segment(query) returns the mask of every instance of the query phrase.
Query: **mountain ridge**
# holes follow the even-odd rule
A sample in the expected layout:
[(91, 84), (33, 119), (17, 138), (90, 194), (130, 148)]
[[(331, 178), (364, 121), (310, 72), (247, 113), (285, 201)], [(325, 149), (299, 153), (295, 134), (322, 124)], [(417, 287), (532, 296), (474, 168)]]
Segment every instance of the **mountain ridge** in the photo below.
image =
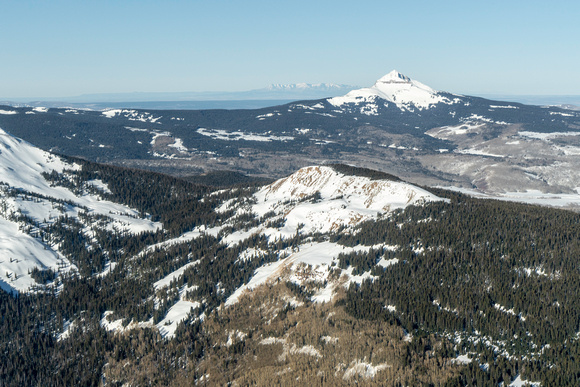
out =
[(133, 167), (147, 168), (181, 177), (222, 170), (267, 178), (279, 178), (307, 165), (343, 162), (389, 172), (420, 185), (452, 187), (486, 197), (526, 200), (573, 208), (580, 203), (576, 188), (580, 186), (580, 176), (574, 168), (580, 154), (579, 134), (580, 115), (577, 111), (497, 101), (436, 91), (393, 70), (370, 88), (357, 89), (336, 98), (299, 101), (255, 110), (187, 110), (108, 109), (101, 111), (87, 111), (76, 109), (0, 108), (0, 126), (48, 150), (98, 161)]
[[(513, 203), (475, 199), (453, 191), (417, 188), (387, 173), (343, 165), (310, 166), (267, 185), (209, 189), (156, 173), (126, 169), (51, 155), (7, 134), (0, 137), (0, 166), (16, 154), (23, 166), (2, 169), (4, 183), (0, 198), (16, 210), (0, 214), (0, 220), (18, 223), (19, 233), (58, 253), (59, 263), (42, 267), (24, 255), (15, 260), (40, 267), (21, 276), (37, 284), (14, 296), (1, 292), (0, 363), (6, 384), (150, 384), (231, 383), (248, 384), (295, 383), (297, 378), (306, 383), (389, 385), (426, 383), (489, 384), (536, 381), (546, 385), (574, 385), (578, 371), (578, 291), (579, 217), (573, 212)], [(105, 122), (127, 116), (151, 128), (161, 124), (154, 113), (122, 112), (100, 117)], [(129, 213), (127, 222), (148, 222), (152, 227), (137, 233), (118, 224), (119, 211)], [(50, 110), (35, 112), (50, 117)], [(31, 181), (30, 190), (20, 188)]]

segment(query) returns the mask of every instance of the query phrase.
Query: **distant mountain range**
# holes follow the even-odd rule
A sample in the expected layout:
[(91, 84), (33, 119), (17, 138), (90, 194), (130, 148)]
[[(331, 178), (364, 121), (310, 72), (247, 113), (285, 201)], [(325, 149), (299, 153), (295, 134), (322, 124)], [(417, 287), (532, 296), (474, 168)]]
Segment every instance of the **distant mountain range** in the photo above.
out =
[(312, 84), (308, 83), (300, 83), (296, 84), (273, 84), (264, 88), (245, 91), (230, 92), (226, 91), (188, 92), (145, 92), (88, 94), (63, 98), (44, 98), (36, 101), (28, 98), (13, 99), (5, 104), (52, 107), (69, 107), (97, 109), (120, 107), (128, 108), (187, 109), (238, 108), (257, 108), (286, 103), (297, 100), (326, 98), (344, 94), (357, 87), (343, 84), (321, 83)]
[[(579, 204), (580, 173), (575, 166), (580, 165), (580, 112), (556, 107), (547, 107), (492, 100), (437, 91), (394, 70), (369, 87), (356, 89), (337, 97), (297, 102), (259, 109), (229, 110), (184, 110), (106, 109), (99, 111), (66, 108), (0, 107), (0, 127), (47, 150), (97, 161), (149, 169), (181, 176), (224, 170), (271, 178), (281, 177), (307, 165), (335, 162), (344, 162), (389, 172), (418, 184), (454, 187), (480, 194), (563, 205)], [(298, 86), (273, 86), (272, 89), (302, 89)]]
[[(337, 97), (359, 88), (358, 86), (329, 83), (297, 83), (295, 84), (272, 84), (263, 88), (245, 91), (165, 92), (100, 93), (58, 98), (15, 98), (0, 100), (0, 104), (16, 106), (45, 107), (69, 107), (99, 110), (109, 108), (153, 109), (159, 110), (220, 109), (256, 109), (289, 103), (293, 101)], [(580, 109), (580, 95), (524, 95), (491, 94), (479, 96), (489, 99), (496, 100), (509, 101), (542, 106), (548, 105), (571, 109)]]

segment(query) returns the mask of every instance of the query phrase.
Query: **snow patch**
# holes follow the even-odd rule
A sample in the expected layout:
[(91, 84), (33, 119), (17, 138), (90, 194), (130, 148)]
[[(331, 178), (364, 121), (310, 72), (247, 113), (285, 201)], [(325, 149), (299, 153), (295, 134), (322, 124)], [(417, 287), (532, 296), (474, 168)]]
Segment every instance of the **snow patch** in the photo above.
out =
[[(358, 251), (368, 251), (372, 247), (368, 246), (347, 247), (331, 242), (321, 242), (301, 245), (298, 251), (292, 253), (287, 257), (265, 265), (257, 269), (249, 282), (239, 288), (229, 297), (225, 303), (226, 307), (237, 303), (242, 294), (247, 291), (250, 291), (260, 285), (276, 280), (281, 277), (284, 272), (291, 272), (289, 279), (297, 283), (301, 284), (303, 279), (295, 275), (292, 269), (301, 264), (310, 265), (313, 269), (305, 280), (322, 282), (326, 280), (328, 276), (328, 271), (332, 263), (341, 252), (346, 254)], [(334, 288), (334, 284), (329, 284), (313, 297), (313, 301), (320, 302), (330, 302)]]
[(257, 134), (250, 132), (232, 131), (228, 131), (220, 129), (211, 129), (199, 128), (196, 133), (215, 139), (229, 141), (238, 141), (242, 140), (249, 141), (265, 142), (278, 141), (290, 141), (295, 139), (291, 136), (277, 136), (266, 134)]
[(520, 375), (518, 375), (513, 382), (509, 384), (509, 387), (521, 387), (525, 386), (540, 387), (542, 383), (538, 382), (531, 382), (526, 380), (522, 380)]
[(199, 302), (193, 302), (182, 300), (180, 300), (171, 307), (164, 318), (156, 325), (160, 333), (164, 338), (169, 339), (173, 338), (175, 335), (175, 331), (179, 323), (184, 320), (188, 318), (192, 310), (198, 309), (201, 305)]
[(370, 363), (366, 362), (366, 359), (364, 360), (357, 359), (352, 361), (349, 368), (345, 372), (342, 379), (347, 381), (354, 377), (358, 375), (366, 379), (371, 379), (375, 377), (378, 372), (387, 368), (392, 367), (385, 363), (374, 366)]
[(174, 280), (178, 280), (181, 275), (190, 267), (194, 266), (200, 263), (199, 259), (198, 261), (191, 262), (174, 271), (163, 278), (154, 283), (154, 287), (156, 291), (166, 286), (169, 286), (172, 281)]
[(523, 137), (542, 140), (546, 141), (554, 139), (559, 137), (576, 136), (580, 136), (580, 131), (576, 132), (558, 132), (544, 133), (528, 131), (521, 131), (517, 133)]

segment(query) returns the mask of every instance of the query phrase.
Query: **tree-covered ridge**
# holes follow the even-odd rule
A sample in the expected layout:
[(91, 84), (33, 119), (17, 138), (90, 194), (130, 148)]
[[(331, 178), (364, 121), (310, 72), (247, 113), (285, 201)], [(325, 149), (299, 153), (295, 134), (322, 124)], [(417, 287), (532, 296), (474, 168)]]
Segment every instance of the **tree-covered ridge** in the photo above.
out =
[[(580, 216), (576, 213), (521, 204), (474, 199), (458, 194), (446, 194), (452, 199), (451, 203), (436, 202), (420, 207), (411, 207), (388, 219), (367, 223), (351, 235), (340, 234), (335, 237), (342, 243), (371, 245), (380, 242), (401, 246), (395, 255), (400, 263), (372, 273), (382, 272), (374, 281), (348, 289), (346, 309), (358, 317), (384, 320), (403, 325), (407, 330), (432, 332), (453, 340), (461, 350), (479, 354), (479, 364), (492, 362), (500, 356), (518, 360), (522, 371), (533, 380), (542, 379), (545, 385), (552, 385), (557, 375), (560, 384), (573, 385), (580, 375), (578, 363), (568, 359), (562, 354), (578, 351), (577, 335), (580, 330), (580, 297), (579, 293), (580, 277), (580, 243), (577, 237), (580, 232)], [(360, 257), (351, 257), (358, 266), (365, 263)], [(372, 250), (366, 261), (377, 261)], [(478, 373), (477, 367), (468, 373), (469, 378)], [(395, 306), (396, 312), (386, 309), (387, 305)]]
[[(58, 276), (48, 271), (31, 273), (39, 284), (39, 291), (14, 297), (3, 294), (0, 298), (0, 343), (1, 385), (95, 385), (106, 382), (162, 385), (240, 381), (259, 384), (267, 374), (286, 384), (297, 377), (286, 370), (290, 366), (308, 380), (325, 385), (353, 382), (397, 385), (419, 383), (445, 385), (509, 384), (519, 373), (526, 380), (542, 381), (543, 385), (573, 385), (580, 375), (578, 370), (579, 290), (580, 217), (576, 213), (520, 204), (476, 199), (443, 190), (431, 190), (450, 201), (411, 206), (355, 227), (343, 228), (331, 234), (303, 234), (299, 229), (294, 236), (284, 239), (248, 232), (258, 226), (282, 227), (285, 220), (271, 214), (235, 213), (236, 203), (252, 203), (255, 187), (240, 187), (219, 191), (163, 175), (77, 161), (83, 168), (45, 175), (52, 183), (80, 192), (92, 190), (110, 201), (121, 202), (164, 224), (162, 231), (134, 234), (106, 228), (107, 218), (81, 211), (78, 218), (63, 216), (47, 227), (22, 214), (14, 214), (23, 227), (49, 245), (59, 242), (61, 250), (80, 270)], [(335, 302), (320, 306), (312, 302), (312, 295), (326, 283), (275, 282), (258, 289), (231, 310), (222, 305), (240, 286), (247, 284), (259, 268), (298, 251), (308, 243), (335, 242), (343, 246), (374, 246), (339, 257), (326, 281), (338, 281), (347, 270), (353, 275), (370, 273), (372, 279), (349, 288), (336, 287)], [(159, 325), (166, 320), (173, 305), (183, 301), (197, 303), (169, 340), (161, 337)], [(344, 333), (348, 346), (341, 341), (342, 351), (359, 357), (329, 358), (334, 350), (326, 341), (356, 327), (364, 336), (365, 347), (349, 331)], [(353, 371), (353, 380), (343, 376), (367, 363), (381, 367), (376, 379), (366, 379)], [(325, 356), (319, 361), (304, 360), (301, 350)], [(469, 355), (473, 362), (463, 367), (454, 360), (457, 355)], [(108, 332), (103, 326), (119, 320), (122, 332)], [(244, 331), (229, 343), (222, 329)], [(226, 238), (234, 232), (249, 233), (233, 243)], [(270, 337), (283, 340), (269, 347), (261, 341)], [(92, 224), (96, 232), (88, 238), (83, 227)], [(107, 184), (106, 191), (89, 182), (97, 180)], [(358, 168), (342, 168), (348, 174), (358, 174)], [(218, 378), (208, 378), (218, 369), (225, 370)], [(384, 175), (361, 171), (368, 177)], [(169, 278), (162, 287), (156, 283), (164, 278)], [(317, 333), (300, 325), (309, 323)], [(250, 305), (260, 313), (242, 309)], [(275, 309), (259, 309), (271, 303)], [(289, 356), (277, 362), (285, 350)], [(30, 195), (19, 190), (11, 195)], [(191, 238), (178, 239), (187, 231)], [(305, 275), (313, 268), (301, 267)], [(315, 204), (320, 198), (306, 197)], [(385, 348), (396, 349), (390, 356)], [(389, 265), (376, 265), (383, 259)], [(115, 263), (103, 272), (105, 264)]]

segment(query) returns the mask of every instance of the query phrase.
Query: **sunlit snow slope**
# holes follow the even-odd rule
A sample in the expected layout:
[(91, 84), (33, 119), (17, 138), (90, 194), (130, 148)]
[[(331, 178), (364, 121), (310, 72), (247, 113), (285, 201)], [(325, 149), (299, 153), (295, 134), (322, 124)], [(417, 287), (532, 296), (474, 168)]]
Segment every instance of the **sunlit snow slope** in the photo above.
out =
[[(152, 231), (161, 226), (146, 219), (140, 219), (137, 211), (120, 204), (107, 201), (94, 194), (77, 194), (63, 187), (51, 185), (41, 174), (54, 171), (61, 173), (66, 170), (78, 170), (80, 166), (66, 162), (61, 158), (37, 148), (23, 140), (19, 139), (0, 129), (0, 287), (7, 291), (25, 291), (35, 284), (29, 273), (35, 267), (41, 270), (48, 268), (58, 271), (59, 266), (61, 271), (75, 270), (74, 266), (59, 252), (58, 241), (52, 244), (41, 241), (35, 228), (17, 219), (23, 216), (27, 217), (42, 227), (49, 225), (62, 215), (78, 218), (79, 213), (99, 214), (110, 218), (109, 226), (129, 232)], [(94, 185), (103, 190), (107, 189), (103, 182), (95, 181)], [(86, 224), (89, 234), (93, 225)]]
[(272, 210), (286, 219), (285, 226), (280, 230), (285, 237), (293, 234), (300, 227), (306, 232), (326, 232), (335, 230), (342, 226), (354, 226), (361, 222), (396, 209), (440, 199), (429, 192), (405, 182), (388, 180), (373, 180), (367, 177), (345, 175), (328, 166), (313, 166), (303, 168), (288, 177), (279, 180), (265, 187), (255, 194), (256, 203), (251, 210), (261, 217)]
[(402, 74), (394, 70), (381, 78), (371, 87), (354, 90), (343, 96), (328, 99), (328, 102), (335, 106), (339, 107), (345, 104), (378, 103), (377, 98), (384, 100), (385, 103), (392, 103), (403, 110), (410, 110), (414, 108), (425, 109), (437, 103), (443, 103), (450, 104), (456, 102), (440, 94), (431, 88)]
[[(235, 243), (257, 233), (263, 233), (271, 238), (289, 238), (298, 233), (305, 235), (317, 233), (328, 233), (346, 227), (340, 232), (345, 232), (364, 221), (387, 215), (391, 211), (413, 205), (419, 205), (432, 201), (444, 200), (425, 190), (404, 182), (342, 174), (330, 166), (313, 166), (303, 168), (291, 175), (262, 188), (254, 196), (255, 200), (250, 209), (242, 207), (238, 208), (237, 215), (246, 212), (270, 219), (282, 219), (281, 226), (267, 228), (262, 225), (248, 231), (234, 233), (225, 237), (224, 242)], [(298, 283), (309, 281), (324, 282), (328, 280), (329, 270), (340, 253), (349, 253), (353, 251), (367, 251), (371, 248), (382, 250), (393, 250), (394, 246), (358, 246), (354, 249), (330, 242), (311, 242), (296, 249), (285, 251), (279, 261), (267, 264), (256, 270), (250, 282), (241, 287), (228, 298), (226, 305), (234, 304), (243, 293), (259, 285), (286, 275), (285, 279)], [(322, 301), (329, 301), (338, 283), (330, 282), (313, 296), (313, 300)], [(351, 269), (344, 272), (350, 281), (358, 282), (369, 277), (370, 273), (354, 276)], [(259, 251), (242, 252), (239, 259), (243, 260), (260, 255)], [(294, 275), (302, 265), (313, 267), (309, 274)], [(379, 263), (386, 266), (396, 261)]]

